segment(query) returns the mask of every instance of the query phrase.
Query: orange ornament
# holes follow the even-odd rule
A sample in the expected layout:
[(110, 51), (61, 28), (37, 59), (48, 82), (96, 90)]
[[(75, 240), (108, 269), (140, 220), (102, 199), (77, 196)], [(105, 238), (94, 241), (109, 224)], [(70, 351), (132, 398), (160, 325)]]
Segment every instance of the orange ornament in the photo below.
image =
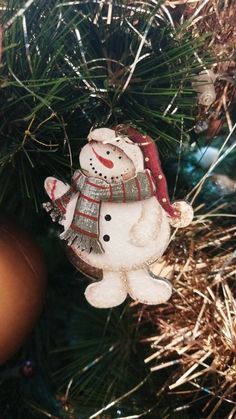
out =
[(31, 331), (41, 310), (46, 288), (46, 270), (44, 260), (41, 251), (33, 239), (21, 228), (5, 216), (1, 215), (0, 218), (0, 364), (9, 359), (20, 347)]

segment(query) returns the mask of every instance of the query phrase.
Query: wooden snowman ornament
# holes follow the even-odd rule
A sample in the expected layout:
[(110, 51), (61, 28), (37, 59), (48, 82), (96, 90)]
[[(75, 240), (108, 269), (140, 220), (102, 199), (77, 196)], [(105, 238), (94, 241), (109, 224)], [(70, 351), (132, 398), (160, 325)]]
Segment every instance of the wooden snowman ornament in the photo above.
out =
[(92, 306), (99, 308), (109, 308), (121, 304), (129, 294), (133, 299), (145, 304), (160, 304), (166, 302), (172, 294), (171, 284), (167, 279), (155, 276), (150, 270), (150, 265), (162, 256), (168, 245), (170, 237), (170, 225), (177, 227), (186, 227), (192, 220), (193, 214), (192, 207), (184, 201), (177, 201), (171, 206), (168, 195), (166, 181), (162, 171), (156, 146), (150, 137), (144, 136), (131, 127), (119, 126), (114, 129), (101, 128), (91, 131), (88, 137), (88, 142), (81, 150), (79, 158), (81, 169), (74, 173), (71, 186), (49, 176), (45, 181), (45, 189), (52, 202), (44, 204), (45, 209), (50, 212), (53, 220), (59, 222), (64, 228), (61, 238), (66, 240), (71, 259), (77, 267), (89, 276), (101, 280), (91, 284), (86, 288), (85, 297)]

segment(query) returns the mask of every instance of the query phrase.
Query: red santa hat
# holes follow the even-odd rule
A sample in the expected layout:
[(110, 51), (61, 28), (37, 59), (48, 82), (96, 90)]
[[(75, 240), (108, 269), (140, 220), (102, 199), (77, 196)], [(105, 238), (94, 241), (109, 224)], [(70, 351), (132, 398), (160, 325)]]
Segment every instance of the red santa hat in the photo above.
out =
[(171, 205), (169, 197), (168, 192), (167, 184), (165, 176), (161, 168), (161, 164), (158, 151), (155, 142), (148, 136), (142, 134), (133, 128), (125, 125), (119, 125), (114, 128), (117, 134), (125, 135), (141, 148), (144, 157), (144, 161), (145, 169), (149, 169), (152, 175), (154, 181), (156, 185), (156, 198), (160, 204), (170, 217), (175, 218), (179, 217), (179, 212), (175, 207)]
[(143, 162), (145, 168), (150, 170), (154, 181), (156, 185), (156, 198), (160, 204), (170, 217), (174, 219), (179, 218), (180, 214), (178, 210), (170, 203), (166, 179), (162, 170), (158, 151), (155, 142), (148, 136), (142, 134), (130, 126), (122, 125), (118, 125), (112, 129), (108, 128), (99, 128), (91, 131), (88, 136), (88, 141), (98, 141), (104, 143), (111, 143), (122, 149), (133, 162), (137, 171), (143, 170)]

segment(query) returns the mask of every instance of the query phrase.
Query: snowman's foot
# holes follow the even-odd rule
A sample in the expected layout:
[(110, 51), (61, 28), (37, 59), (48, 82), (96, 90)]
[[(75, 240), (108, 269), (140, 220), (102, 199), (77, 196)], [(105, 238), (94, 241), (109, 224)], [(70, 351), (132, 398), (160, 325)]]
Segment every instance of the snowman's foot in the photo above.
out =
[(111, 308), (120, 305), (126, 299), (127, 293), (123, 275), (118, 272), (108, 272), (104, 271), (103, 274), (103, 279), (99, 282), (90, 285), (86, 288), (85, 292), (85, 296), (88, 302), (93, 306), (97, 308)]
[(171, 284), (167, 279), (163, 278), (155, 278), (151, 277), (147, 269), (138, 270), (127, 272), (127, 288), (130, 295), (133, 299), (145, 304), (151, 305), (160, 304), (167, 302), (171, 296), (172, 292), (172, 288)]

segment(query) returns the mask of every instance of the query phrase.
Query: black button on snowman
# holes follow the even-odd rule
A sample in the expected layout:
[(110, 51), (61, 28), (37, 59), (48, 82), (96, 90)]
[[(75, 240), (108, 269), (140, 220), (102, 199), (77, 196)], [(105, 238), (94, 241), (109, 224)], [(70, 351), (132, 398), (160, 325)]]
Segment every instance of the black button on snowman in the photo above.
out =
[(169, 280), (150, 275), (149, 266), (162, 256), (168, 245), (170, 237), (170, 225), (177, 227), (185, 227), (192, 221), (193, 213), (192, 207), (184, 201), (178, 201), (170, 205), (165, 178), (161, 168), (157, 150), (155, 144), (148, 136), (144, 136), (132, 128), (119, 126), (117, 129), (101, 128), (93, 130), (88, 137), (88, 143), (81, 150), (79, 158), (81, 169), (75, 172), (70, 186), (51, 176), (45, 180), (45, 188), (52, 202), (44, 205), (46, 210), (50, 211), (52, 219), (59, 222), (64, 228), (61, 238), (65, 240), (75, 256), (88, 267), (102, 271), (102, 280), (90, 284), (85, 291), (85, 297), (90, 304), (98, 308), (109, 308), (121, 304), (129, 294), (133, 299), (145, 304), (160, 304), (166, 302), (172, 294), (172, 288)]

